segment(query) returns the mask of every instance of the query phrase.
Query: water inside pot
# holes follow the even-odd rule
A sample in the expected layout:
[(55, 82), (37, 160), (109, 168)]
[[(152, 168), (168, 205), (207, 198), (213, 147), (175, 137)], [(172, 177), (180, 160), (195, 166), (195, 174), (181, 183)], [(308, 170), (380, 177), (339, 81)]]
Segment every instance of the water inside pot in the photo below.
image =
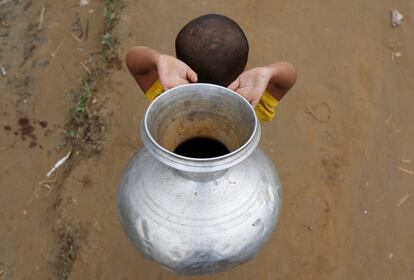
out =
[(189, 139), (180, 144), (173, 152), (182, 156), (194, 158), (209, 158), (222, 156), (229, 153), (229, 149), (225, 145), (218, 141), (211, 138), (203, 137), (194, 137), (196, 138)]

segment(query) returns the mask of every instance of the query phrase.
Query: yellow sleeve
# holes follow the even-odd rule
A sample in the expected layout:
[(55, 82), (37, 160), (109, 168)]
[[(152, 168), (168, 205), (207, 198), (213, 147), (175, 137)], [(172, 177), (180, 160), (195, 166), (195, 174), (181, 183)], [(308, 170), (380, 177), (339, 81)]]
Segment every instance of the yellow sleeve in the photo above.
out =
[(146, 98), (151, 102), (157, 97), (163, 93), (164, 91), (164, 89), (159, 79), (157, 79), (154, 83), (147, 91), (145, 94)]
[[(264, 121), (269, 121), (273, 119), (275, 115), (275, 109), (279, 102), (267, 91), (265, 91), (261, 99), (255, 109), (256, 114), (259, 120)], [(145, 95), (147, 99), (151, 102), (157, 97), (163, 93), (164, 89), (159, 79), (148, 89)]]
[(265, 91), (260, 100), (258, 104), (255, 108), (255, 111), (257, 116), (259, 120), (264, 121), (269, 121), (273, 119), (275, 115), (275, 109), (277, 106), (279, 102), (267, 91)]

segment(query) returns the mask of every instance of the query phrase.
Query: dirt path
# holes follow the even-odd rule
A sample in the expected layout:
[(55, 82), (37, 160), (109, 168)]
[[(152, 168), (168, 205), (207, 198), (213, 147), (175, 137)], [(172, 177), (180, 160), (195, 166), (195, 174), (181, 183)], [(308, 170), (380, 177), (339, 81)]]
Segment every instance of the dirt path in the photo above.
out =
[[(7, 74), (0, 77), (0, 129), (0, 215), (2, 223), (0, 234), (0, 279), (55, 279), (58, 273), (68, 270), (68, 264), (64, 264), (63, 253), (68, 253), (73, 242), (71, 235), (63, 230), (62, 218), (64, 211), (61, 206), (63, 190), (60, 185), (66, 174), (62, 172), (53, 175), (46, 180), (46, 174), (57, 160), (67, 153), (69, 146), (64, 145), (65, 126), (69, 119), (69, 113), (83, 77), (88, 74), (80, 63), (98, 59), (93, 53), (100, 49), (100, 38), (104, 21), (102, 4), (93, 3), (85, 7), (79, 7), (78, 1), (11, 1), (0, 7), (0, 63)], [(43, 7), (45, 8), (42, 24), (40, 19)], [(61, 248), (67, 248), (66, 252), (60, 252)], [(45, 180), (45, 184), (38, 183)]]
[[(350, 3), (337, 0), (312, 2), (294, 1), (263, 1), (259, 4), (248, 1), (130, 1), (122, 11), (114, 33), (120, 45), (120, 58), (133, 45), (146, 45), (173, 54), (173, 40), (180, 27), (194, 16), (211, 12), (223, 13), (237, 20), (246, 32), (251, 46), (249, 66), (262, 65), (277, 60), (289, 60), (297, 66), (300, 77), (297, 85), (281, 104), (275, 121), (263, 125), (262, 146), (273, 159), (281, 176), (284, 193), (282, 216), (275, 234), (256, 259), (231, 271), (212, 276), (195, 277), (191, 279), (414, 279), (414, 202), (414, 146), (413, 105), (414, 74), (413, 23), (414, 5), (409, 1), (396, 1), (392, 7), (387, 1), (354, 1)], [(79, 7), (79, 1), (45, 2), (46, 11), (43, 29), (38, 32), (37, 25), (43, 3), (34, 2), (25, 9), (25, 2), (16, 5), (14, 1), (0, 8), (0, 19), (11, 27), (0, 27), (8, 35), (0, 37), (0, 64), (6, 67), (7, 77), (0, 77), (1, 118), (0, 149), (0, 216), (4, 225), (0, 229), (0, 279), (182, 279), (143, 259), (131, 245), (119, 226), (116, 209), (118, 182), (127, 161), (141, 146), (138, 125), (148, 104), (123, 66), (119, 69), (108, 70), (107, 75), (93, 88), (91, 104), (105, 122), (106, 132), (100, 143), (100, 153), (87, 157), (81, 152), (74, 153), (67, 165), (53, 176), (59, 183), (47, 187), (38, 185), (52, 165), (66, 153), (68, 148), (56, 152), (54, 146), (62, 142), (72, 101), (70, 92), (76, 93), (86, 73), (79, 61), (88, 61), (90, 52), (99, 50), (104, 19), (102, 3), (92, 1), (87, 6)], [(83, 29), (88, 17), (89, 37), (78, 41), (69, 36), (63, 41), (78, 12)], [(397, 7), (406, 17), (401, 28), (390, 27), (389, 10)], [(50, 54), (57, 51), (56, 57), (52, 61)]]

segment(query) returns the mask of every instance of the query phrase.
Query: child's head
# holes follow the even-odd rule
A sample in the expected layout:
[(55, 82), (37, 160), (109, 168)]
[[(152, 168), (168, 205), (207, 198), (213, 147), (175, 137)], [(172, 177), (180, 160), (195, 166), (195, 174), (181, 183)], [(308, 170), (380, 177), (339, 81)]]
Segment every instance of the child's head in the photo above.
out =
[(243, 71), (247, 62), (249, 48), (246, 36), (236, 22), (224, 16), (215, 14), (209, 14), (197, 18), (191, 21), (183, 27), (176, 37), (176, 57), (187, 64), (197, 73), (199, 82), (204, 82), (227, 86), (239, 76)]

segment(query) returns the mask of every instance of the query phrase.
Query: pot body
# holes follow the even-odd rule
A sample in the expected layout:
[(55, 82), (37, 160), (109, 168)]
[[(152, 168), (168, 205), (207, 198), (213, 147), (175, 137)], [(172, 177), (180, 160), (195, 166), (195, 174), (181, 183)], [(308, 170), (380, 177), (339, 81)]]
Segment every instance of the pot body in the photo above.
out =
[[(124, 230), (137, 249), (146, 257), (179, 274), (203, 274), (221, 272), (253, 258), (271, 235), (279, 216), (281, 201), (281, 190), (278, 175), (270, 160), (257, 145), (260, 135), (260, 128), (253, 112), (254, 122), (249, 122), (254, 129), (246, 130), (251, 134), (227, 155), (218, 158), (196, 159), (178, 156), (164, 147), (169, 144), (162, 144), (162, 137), (156, 137), (150, 126), (155, 123), (147, 118), (143, 122), (141, 134), (145, 147), (134, 156), (129, 163), (122, 178), (118, 201), (120, 218)], [(194, 87), (184, 86), (174, 92), (179, 96), (181, 90), (192, 100), (198, 101), (192, 94)], [(207, 85), (195, 89), (196, 93), (207, 88), (216, 92), (224, 89), (216, 86)], [(247, 106), (238, 97), (230, 96), (243, 106)], [(193, 109), (188, 110), (185, 120)], [(220, 118), (213, 117), (215, 122)], [(205, 107), (209, 113), (211, 108)], [(228, 104), (234, 105), (234, 100)], [(215, 138), (221, 138), (218, 133)]]

